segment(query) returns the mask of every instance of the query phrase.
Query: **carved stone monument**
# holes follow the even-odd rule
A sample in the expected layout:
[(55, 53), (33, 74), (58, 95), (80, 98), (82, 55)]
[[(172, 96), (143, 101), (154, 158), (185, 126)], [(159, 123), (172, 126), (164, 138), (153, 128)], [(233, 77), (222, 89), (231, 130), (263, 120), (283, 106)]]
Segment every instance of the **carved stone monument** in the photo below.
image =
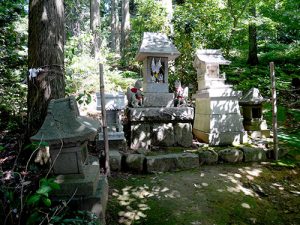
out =
[(224, 59), (224, 58), (219, 50), (207, 49), (209, 50), (197, 50), (195, 56), (193, 67), (197, 70), (198, 90), (195, 96), (196, 100), (195, 115), (193, 130), (194, 135), (199, 139), (211, 145), (229, 145), (242, 142), (244, 131), (242, 123), (242, 119), (239, 108), (238, 99), (240, 96), (240, 92), (232, 90), (231, 85), (225, 84), (225, 74), (220, 74), (219, 65), (227, 65), (231, 62)]
[(143, 106), (136, 108), (129, 108), (127, 116), (128, 116), (130, 129), (130, 145), (131, 149), (149, 149), (153, 146), (180, 146), (189, 147), (192, 143), (192, 122), (194, 113), (193, 108), (187, 107), (174, 107), (174, 94), (169, 92), (168, 74), (169, 66), (169, 61), (177, 58), (180, 54), (176, 47), (172, 43), (165, 34), (157, 33), (150, 33), (145, 33), (138, 53), (136, 59), (143, 62)]
[(91, 158), (88, 153), (87, 144), (89, 140), (94, 140), (97, 130), (100, 126), (98, 122), (87, 117), (80, 116), (77, 104), (74, 97), (52, 100), (48, 107), (47, 115), (43, 124), (37, 134), (31, 137), (31, 140), (37, 142), (48, 142), (50, 149), (51, 165), (53, 169), (53, 173), (57, 176), (56, 180), (60, 185), (60, 190), (55, 191), (53, 195), (68, 199), (74, 194), (71, 204), (77, 208), (83, 210), (88, 210), (97, 215), (100, 221), (104, 222), (104, 217), (108, 193), (108, 187), (106, 178), (100, 175), (99, 165), (94, 165), (90, 164)]
[(266, 120), (263, 119), (262, 108), (262, 103), (266, 101), (261, 95), (258, 89), (256, 88), (251, 88), (239, 101), (240, 106), (242, 107), (243, 123), (245, 129), (252, 138), (269, 138), (270, 136), (270, 130), (268, 130)]

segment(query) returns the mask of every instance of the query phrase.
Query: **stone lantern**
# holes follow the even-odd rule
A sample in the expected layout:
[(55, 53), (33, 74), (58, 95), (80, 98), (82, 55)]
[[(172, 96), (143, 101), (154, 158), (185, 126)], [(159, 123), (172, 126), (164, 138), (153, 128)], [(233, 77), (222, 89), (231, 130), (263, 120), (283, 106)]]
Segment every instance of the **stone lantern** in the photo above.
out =
[(258, 89), (256, 88), (251, 88), (239, 101), (239, 105), (242, 107), (243, 123), (245, 129), (252, 138), (259, 138), (263, 137), (266, 138), (270, 137), (270, 131), (267, 127), (266, 120), (263, 119), (262, 108), (262, 104), (266, 101), (261, 95)]
[(225, 84), (226, 79), (225, 74), (220, 74), (219, 65), (227, 65), (231, 62), (224, 58), (219, 50), (208, 49), (206, 50), (197, 50), (195, 56), (193, 65), (197, 72), (198, 90), (194, 96), (196, 100), (195, 115), (193, 130), (194, 135), (199, 139), (211, 145), (230, 145), (234, 143), (241, 143), (243, 139), (244, 131), (242, 123), (242, 118), (239, 109), (238, 99), (240, 95), (239, 91), (234, 91), (230, 85)]
[(100, 176), (100, 172), (99, 165), (94, 165), (90, 163), (91, 158), (88, 156), (87, 144), (89, 140), (94, 140), (99, 126), (99, 122), (80, 115), (75, 97), (69, 97), (67, 98), (51, 100), (49, 104), (46, 117), (42, 126), (35, 136), (31, 136), (31, 141), (48, 143), (50, 150), (51, 164), (54, 175), (57, 175), (56, 180), (60, 185), (60, 190), (55, 191), (52, 195), (67, 199), (74, 194), (72, 201), (76, 208), (83, 210), (88, 210), (96, 214), (102, 222), (104, 215), (107, 198), (108, 187), (106, 178)]

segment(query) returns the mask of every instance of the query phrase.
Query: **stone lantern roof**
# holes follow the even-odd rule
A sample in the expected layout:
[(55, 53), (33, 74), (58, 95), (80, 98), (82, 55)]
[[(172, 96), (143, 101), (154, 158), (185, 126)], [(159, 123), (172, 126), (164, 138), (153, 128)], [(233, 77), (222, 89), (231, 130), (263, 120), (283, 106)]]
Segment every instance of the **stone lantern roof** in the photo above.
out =
[(199, 61), (204, 63), (207, 64), (214, 64), (225, 65), (229, 65), (230, 63), (230, 61), (226, 60), (222, 55), (221, 51), (216, 49), (207, 49), (205, 50), (197, 50), (195, 54), (195, 60), (199, 60)]
[(63, 144), (70, 143), (82, 142), (95, 137), (98, 128), (100, 127), (99, 122), (83, 116), (80, 116), (76, 101), (73, 96), (68, 98), (58, 99), (54, 99), (50, 101), (47, 112), (47, 115), (42, 126), (39, 131), (35, 135), (30, 138), (33, 141), (40, 141), (47, 142), (50, 144), (60, 144), (63, 140)]
[(144, 32), (143, 39), (138, 53), (135, 60), (142, 61), (148, 56), (162, 57), (166, 57), (170, 60), (173, 60), (177, 58), (180, 54), (180, 53), (170, 40), (168, 38), (165, 34), (161, 33)]
[(261, 104), (267, 100), (263, 98), (259, 91), (260, 90), (256, 88), (252, 88), (239, 100), (239, 104), (242, 105), (257, 105)]

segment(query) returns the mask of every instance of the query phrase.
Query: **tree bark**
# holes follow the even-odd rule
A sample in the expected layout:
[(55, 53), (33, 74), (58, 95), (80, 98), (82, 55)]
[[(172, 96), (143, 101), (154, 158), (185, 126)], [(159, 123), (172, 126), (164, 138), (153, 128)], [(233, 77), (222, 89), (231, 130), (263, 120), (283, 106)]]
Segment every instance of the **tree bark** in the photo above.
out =
[(116, 49), (116, 0), (111, 0), (111, 48), (114, 52)]
[(120, 49), (122, 53), (122, 58), (125, 54), (124, 53), (124, 50), (128, 47), (129, 41), (130, 23), (130, 19), (129, 4), (129, 0), (122, 0), (122, 16), (121, 33), (121, 49)]
[(42, 124), (47, 113), (47, 108), (50, 100), (65, 97), (64, 64), (64, 4), (63, 0), (57, 0), (53, 1), (45, 0), (30, 0), (29, 5), (29, 29), (28, 52), (28, 68), (40, 68), (43, 70), (34, 78), (28, 79), (28, 94), (27, 98), (28, 114), (28, 123), (27, 138), (33, 135), (38, 131)]
[(100, 18), (100, 0), (90, 0), (90, 28), (92, 32), (93, 38), (93, 43), (91, 53), (94, 58), (99, 50), (101, 45), (101, 39), (99, 34), (100, 32), (100, 23), (101, 25)]
[[(259, 63), (257, 55), (257, 33), (255, 21), (250, 21), (249, 24), (249, 47), (248, 58), (247, 63), (253, 66), (257, 65)], [(252, 6), (250, 10), (251, 10), (251, 14), (254, 19), (256, 16), (256, 10), (255, 6)]]

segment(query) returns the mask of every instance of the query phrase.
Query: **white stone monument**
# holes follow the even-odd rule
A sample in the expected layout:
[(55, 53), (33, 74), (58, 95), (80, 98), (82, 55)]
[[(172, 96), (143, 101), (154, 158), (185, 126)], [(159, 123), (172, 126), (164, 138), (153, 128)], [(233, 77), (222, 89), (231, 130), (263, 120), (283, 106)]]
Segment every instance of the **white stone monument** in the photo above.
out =
[(197, 50), (195, 56), (193, 67), (197, 70), (198, 90), (196, 95), (194, 95), (196, 99), (195, 116), (193, 130), (194, 135), (199, 139), (213, 146), (218, 145), (230, 145), (234, 143), (241, 143), (243, 138), (244, 131), (242, 121), (242, 119), (239, 108), (238, 99), (241, 95), (239, 91), (234, 91), (230, 85), (225, 84), (226, 79), (225, 74), (220, 74), (219, 65), (226, 65), (230, 64), (230, 61), (224, 59), (224, 58), (219, 50), (208, 49), (206, 50)]

